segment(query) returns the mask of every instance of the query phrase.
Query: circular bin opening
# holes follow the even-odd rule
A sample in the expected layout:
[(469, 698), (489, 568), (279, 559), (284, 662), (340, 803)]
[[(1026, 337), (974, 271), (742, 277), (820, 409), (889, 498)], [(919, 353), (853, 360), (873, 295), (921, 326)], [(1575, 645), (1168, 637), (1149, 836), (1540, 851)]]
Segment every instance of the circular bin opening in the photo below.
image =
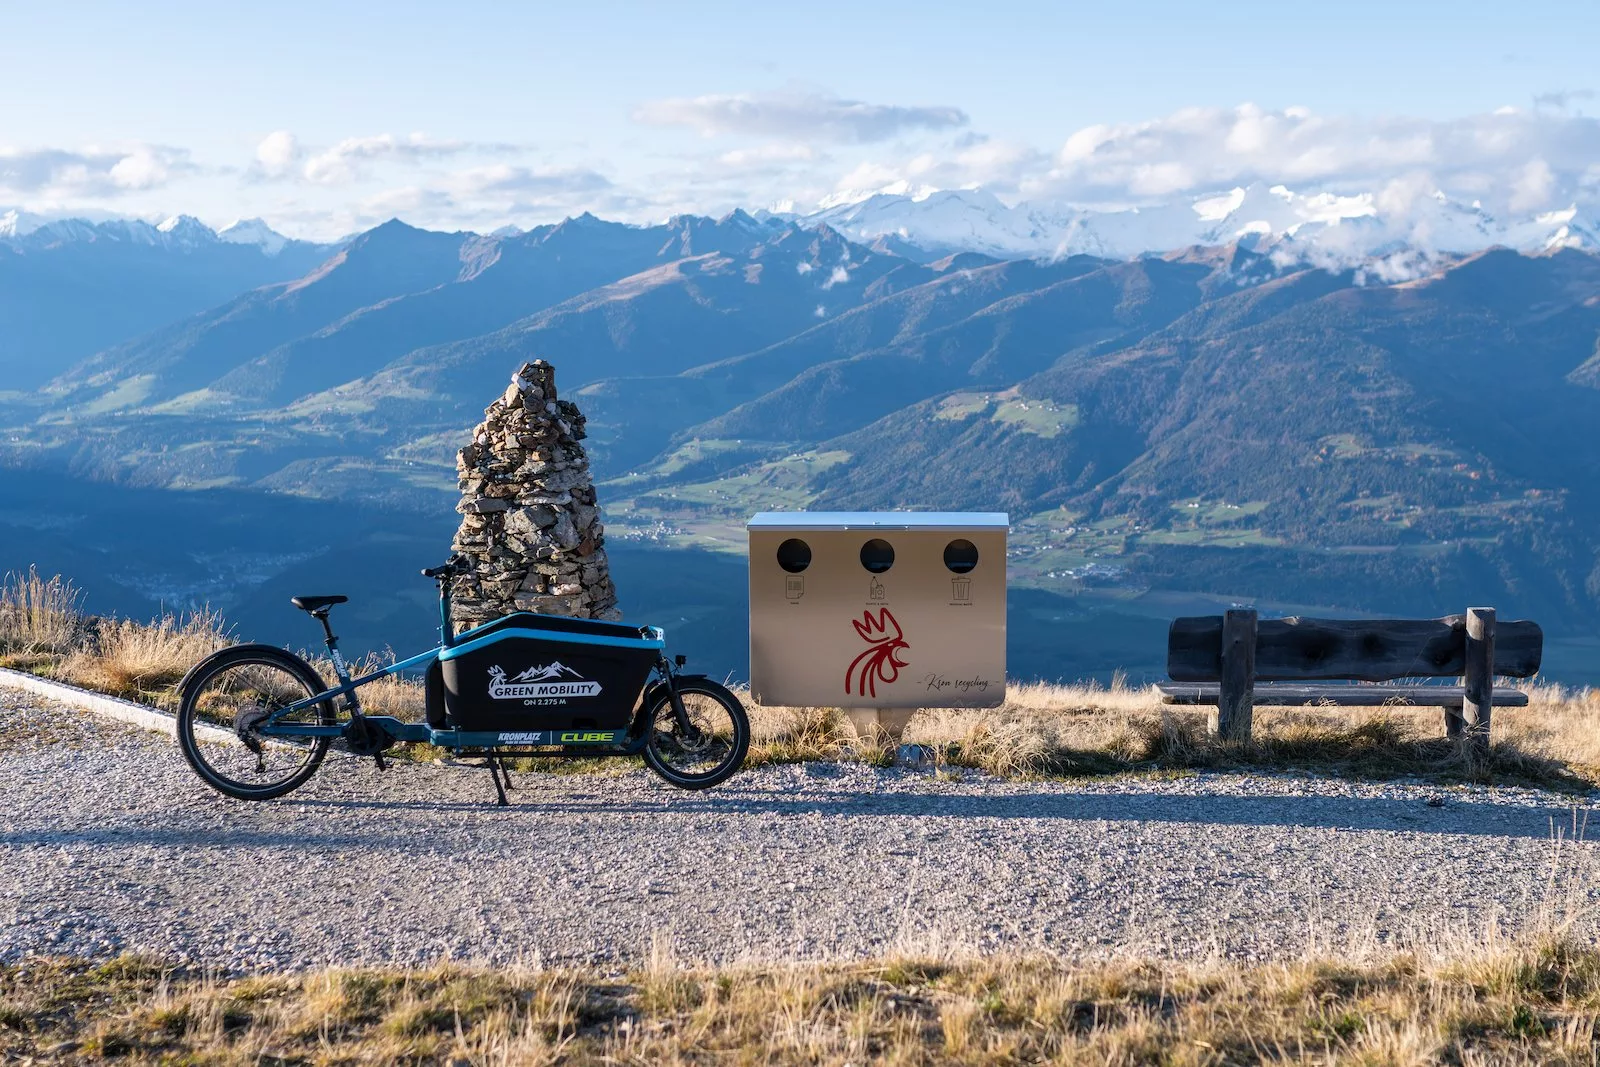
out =
[(807, 569), (812, 559), (812, 554), (808, 544), (800, 539), (790, 538), (780, 543), (776, 554), (777, 562), (784, 571), (791, 573), (800, 573)]
[(956, 574), (966, 574), (976, 568), (979, 556), (976, 546), (970, 540), (958, 539), (950, 542), (944, 549), (943, 560), (947, 569)]
[(863, 544), (860, 554), (861, 565), (870, 572), (878, 574), (888, 571), (893, 566), (895, 555), (893, 547), (886, 540), (874, 538)]

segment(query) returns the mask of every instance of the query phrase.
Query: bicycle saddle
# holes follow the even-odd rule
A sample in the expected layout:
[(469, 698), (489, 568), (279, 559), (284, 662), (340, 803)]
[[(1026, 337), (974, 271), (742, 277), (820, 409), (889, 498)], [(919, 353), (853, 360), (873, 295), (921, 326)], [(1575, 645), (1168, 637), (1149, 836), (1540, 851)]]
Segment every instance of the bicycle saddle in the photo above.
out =
[(324, 611), (334, 605), (347, 602), (348, 597), (340, 595), (328, 595), (316, 596), (307, 595), (291, 597), (291, 602), (295, 607), (314, 614), (320, 611)]

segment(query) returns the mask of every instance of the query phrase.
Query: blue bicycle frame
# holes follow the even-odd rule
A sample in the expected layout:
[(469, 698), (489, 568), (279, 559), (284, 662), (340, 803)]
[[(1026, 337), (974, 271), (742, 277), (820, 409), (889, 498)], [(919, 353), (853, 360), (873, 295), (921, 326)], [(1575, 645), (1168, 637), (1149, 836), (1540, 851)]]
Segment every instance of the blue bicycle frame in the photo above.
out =
[[(437, 660), (446, 660), (511, 636), (506, 633), (484, 633), (495, 624), (489, 623), (457, 635), (451, 634), (449, 580), (440, 582), (440, 645), (434, 649), (353, 679), (325, 613), (312, 613), (322, 624), (338, 685), (273, 711), (256, 729), (264, 737), (347, 737), (351, 724), (320, 725), (282, 720), (327, 702), (343, 699), (351, 718), (397, 742), (424, 742), (459, 753), (466, 750), (493, 749), (504, 754), (513, 746), (517, 749), (540, 749), (539, 755), (634, 755), (642, 751), (648, 738), (637, 721), (627, 731), (561, 730), (535, 731), (469, 731), (436, 728), (427, 723), (407, 723), (390, 716), (367, 716), (362, 711), (356, 690), (380, 679), (411, 670), (428, 668)], [(647, 627), (636, 637), (564, 633), (561, 640), (653, 650), (661, 654), (656, 669), (659, 684), (672, 685), (673, 665), (664, 656), (665, 634), (659, 627)], [(646, 686), (646, 696), (654, 687)]]

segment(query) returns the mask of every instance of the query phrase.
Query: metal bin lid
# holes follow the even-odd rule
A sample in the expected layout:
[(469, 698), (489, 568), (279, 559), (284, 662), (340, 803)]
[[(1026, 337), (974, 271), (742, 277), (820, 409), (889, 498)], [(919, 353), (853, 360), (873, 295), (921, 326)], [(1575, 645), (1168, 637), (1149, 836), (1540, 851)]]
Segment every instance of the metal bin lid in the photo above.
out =
[(910, 530), (933, 529), (971, 530), (1006, 530), (1010, 526), (1008, 513), (986, 512), (934, 512), (888, 511), (884, 512), (762, 512), (751, 517), (746, 529), (809, 530)]

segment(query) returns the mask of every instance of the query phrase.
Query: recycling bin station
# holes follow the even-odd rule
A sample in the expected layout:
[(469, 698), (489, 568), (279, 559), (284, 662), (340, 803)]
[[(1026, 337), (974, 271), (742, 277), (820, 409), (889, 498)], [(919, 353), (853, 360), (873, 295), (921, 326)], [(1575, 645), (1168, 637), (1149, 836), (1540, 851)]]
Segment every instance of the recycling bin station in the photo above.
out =
[(1009, 521), (1005, 513), (871, 512), (763, 512), (748, 521), (751, 685), (754, 701), (767, 706), (843, 707), (860, 735), (876, 731), (896, 741), (914, 709), (996, 707), (1004, 701), (1006, 680), (1006, 550)]

